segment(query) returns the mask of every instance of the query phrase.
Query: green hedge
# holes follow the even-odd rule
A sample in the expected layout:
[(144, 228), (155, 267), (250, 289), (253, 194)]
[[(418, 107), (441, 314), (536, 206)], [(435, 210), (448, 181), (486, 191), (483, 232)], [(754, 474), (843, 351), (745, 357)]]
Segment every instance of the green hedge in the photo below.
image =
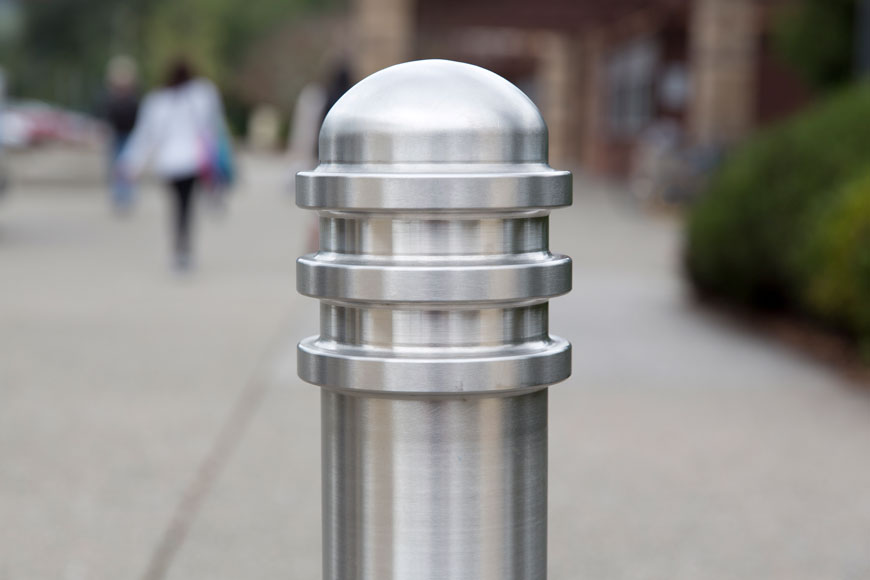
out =
[(846, 330), (859, 337), (866, 346), (870, 346), (870, 170), (858, 178), (845, 185), (825, 208), (821, 209), (807, 235), (802, 262), (806, 283), (803, 287), (802, 305), (813, 315), (839, 328)]
[[(818, 282), (819, 273), (837, 266), (847, 253), (866, 255), (867, 247), (846, 250), (837, 235), (847, 236), (854, 244), (867, 244), (854, 235), (833, 233), (826, 229), (859, 227), (849, 222), (851, 209), (833, 209), (841, 204), (860, 204), (851, 198), (870, 194), (866, 180), (844, 190), (844, 184), (860, 177), (870, 166), (870, 85), (859, 85), (834, 96), (793, 119), (759, 134), (734, 152), (713, 177), (707, 190), (692, 210), (688, 224), (686, 261), (690, 277), (699, 289), (748, 305), (786, 307), (824, 317), (848, 328), (856, 328), (855, 312), (834, 314), (829, 303), (841, 300), (830, 296), (855, 295), (854, 301), (870, 300), (866, 285), (857, 288), (851, 273), (839, 281)], [(829, 284), (843, 284), (850, 287), (831, 291)]]

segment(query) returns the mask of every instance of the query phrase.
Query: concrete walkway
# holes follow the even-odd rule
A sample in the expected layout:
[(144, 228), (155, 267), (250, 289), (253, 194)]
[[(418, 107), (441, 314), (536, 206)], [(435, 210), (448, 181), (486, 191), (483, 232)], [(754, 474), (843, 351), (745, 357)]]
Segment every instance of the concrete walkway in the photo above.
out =
[[(292, 579), (319, 578), (319, 394), (295, 378), (295, 340), (316, 331), (316, 303), (295, 295), (293, 259), (303, 251), (309, 220), (282, 191), (285, 177), (279, 160), (247, 159), (243, 184), (227, 216), (200, 215), (198, 273), (180, 280), (168, 271), (162, 192), (146, 188), (139, 211), (127, 221), (111, 218), (98, 187), (43, 184), (16, 190), (0, 207), (0, 522), (0, 580), (72, 579)], [(574, 208), (554, 214), (551, 247), (575, 257), (575, 291), (551, 305), (552, 331), (575, 342), (575, 377), (551, 390), (551, 579), (866, 579), (870, 573), (870, 394), (787, 349), (740, 331), (690, 305), (678, 277), (679, 223), (645, 215), (618, 193), (581, 185)]]

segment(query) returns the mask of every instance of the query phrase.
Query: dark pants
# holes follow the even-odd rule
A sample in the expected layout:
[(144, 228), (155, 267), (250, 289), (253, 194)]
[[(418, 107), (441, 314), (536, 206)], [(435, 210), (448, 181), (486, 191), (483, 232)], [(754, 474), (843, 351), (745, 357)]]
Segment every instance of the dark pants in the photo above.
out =
[(190, 236), (192, 216), (192, 208), (196, 176), (185, 177), (169, 181), (174, 208), (174, 248), (177, 255), (189, 255), (191, 248)]
[(115, 209), (122, 211), (130, 209), (133, 201), (133, 185), (129, 177), (119, 170), (118, 160), (129, 138), (130, 133), (115, 133), (113, 137), (109, 163), (109, 180), (112, 191), (112, 201)]

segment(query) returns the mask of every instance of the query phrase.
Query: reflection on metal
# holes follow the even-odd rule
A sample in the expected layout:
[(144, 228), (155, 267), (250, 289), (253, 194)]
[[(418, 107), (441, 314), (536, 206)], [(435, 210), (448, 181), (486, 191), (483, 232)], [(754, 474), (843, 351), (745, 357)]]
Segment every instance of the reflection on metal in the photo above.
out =
[(325, 580), (533, 580), (546, 578), (547, 387), (570, 375), (570, 343), (548, 334), (548, 300), (571, 290), (571, 259), (548, 251), (548, 211), (571, 204), (571, 174), (547, 166), (547, 129), (537, 109), (521, 91), (500, 77), (481, 68), (448, 61), (418, 61), (387, 68), (358, 83), (330, 110), (320, 134), (320, 166), (297, 175), (297, 204), (320, 215), (320, 251), (297, 260), (298, 291), (321, 300), (321, 334), (299, 343), (299, 377), (322, 387), (323, 546)]

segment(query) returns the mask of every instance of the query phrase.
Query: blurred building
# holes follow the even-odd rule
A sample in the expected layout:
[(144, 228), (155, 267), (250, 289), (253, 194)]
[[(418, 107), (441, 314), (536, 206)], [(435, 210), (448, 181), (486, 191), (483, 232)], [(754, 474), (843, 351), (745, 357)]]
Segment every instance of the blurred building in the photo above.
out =
[(391, 64), (417, 58), (447, 58), (479, 64), (513, 81), (536, 101), (550, 126), (551, 158), (555, 163), (579, 165), (596, 174), (627, 175), (643, 135), (657, 126), (668, 126), (686, 148), (726, 147), (759, 126), (795, 110), (808, 100), (808, 93), (791, 71), (777, 59), (769, 43), (771, 20), (777, 8), (788, 0), (419, 0), (354, 0), (351, 18), (356, 46), (349, 52), (354, 76), (360, 78)]

